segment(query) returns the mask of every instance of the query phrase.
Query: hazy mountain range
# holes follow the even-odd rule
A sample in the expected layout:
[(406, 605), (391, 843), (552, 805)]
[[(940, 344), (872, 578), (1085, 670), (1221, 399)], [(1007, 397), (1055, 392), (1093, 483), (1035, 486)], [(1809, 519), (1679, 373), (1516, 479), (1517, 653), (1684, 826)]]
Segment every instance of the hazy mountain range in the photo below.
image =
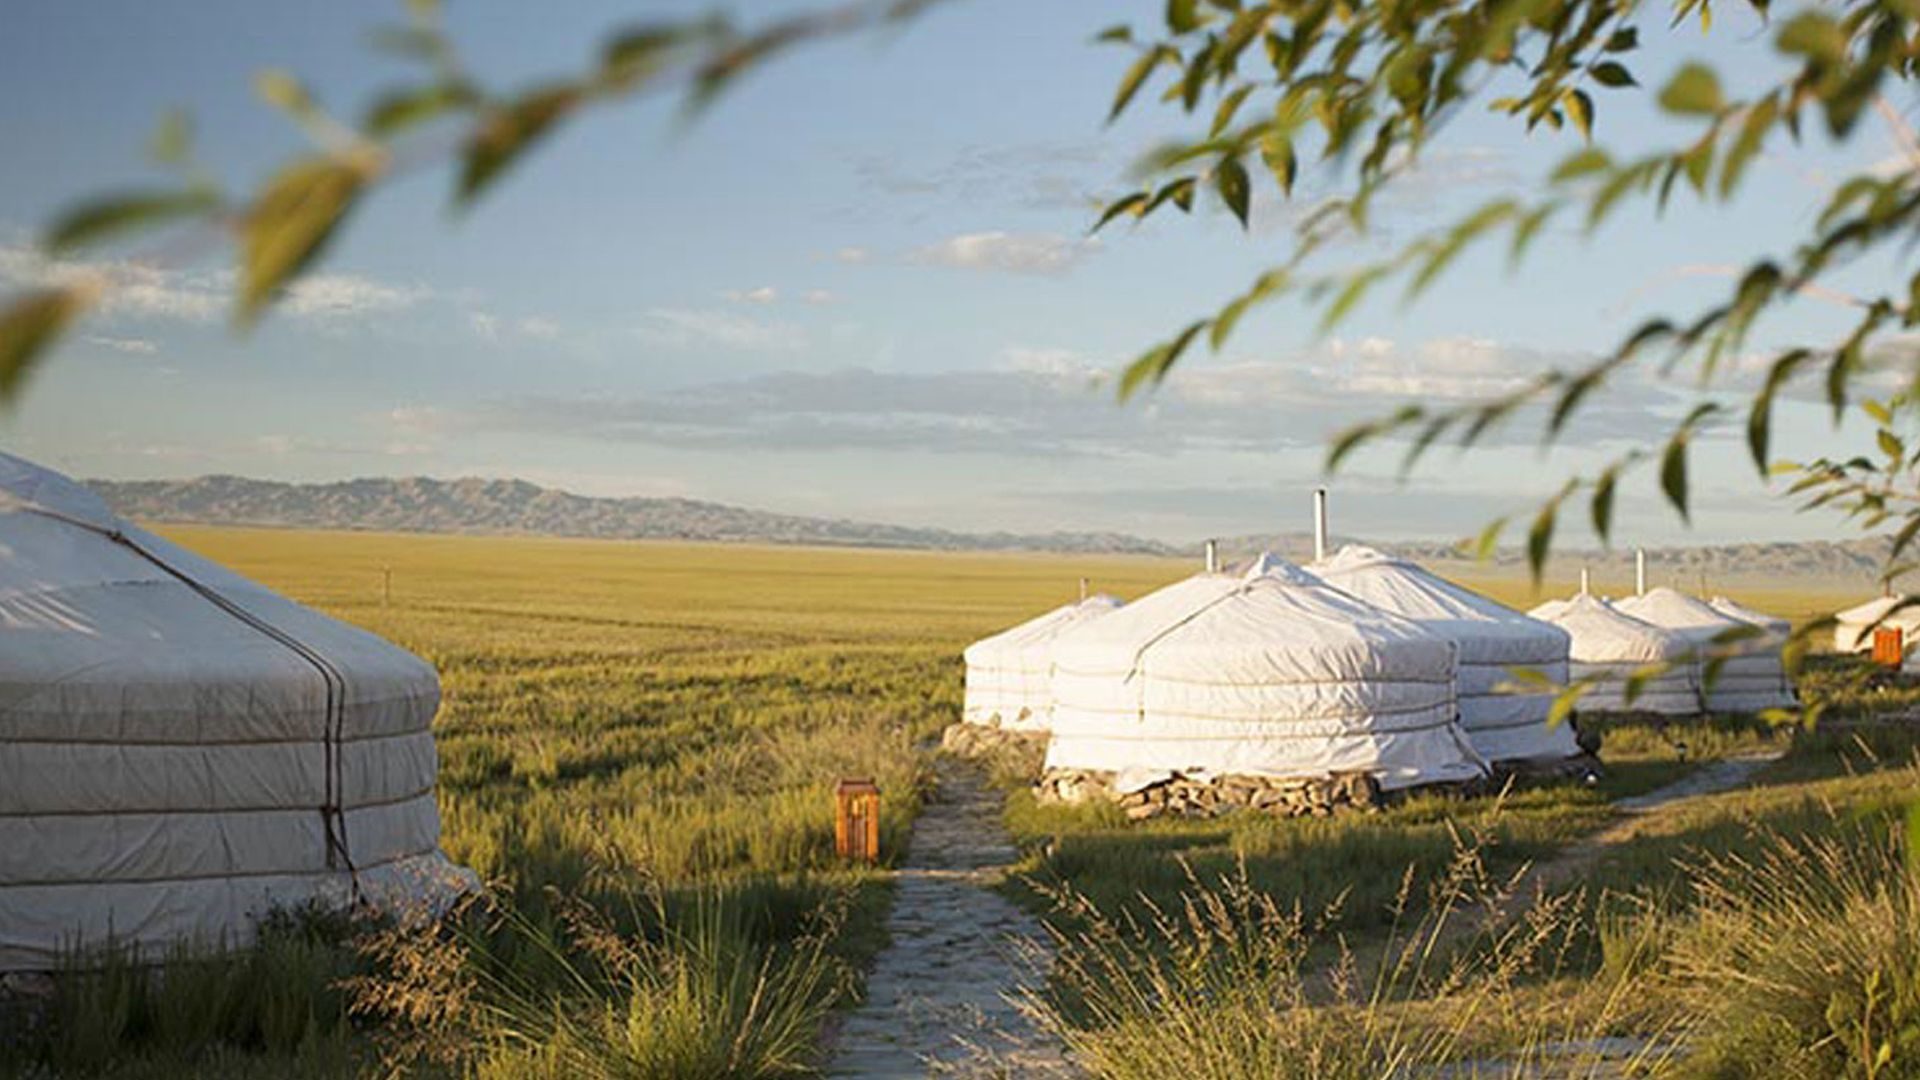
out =
[[(1113, 532), (977, 533), (775, 513), (683, 498), (605, 498), (582, 496), (519, 480), (399, 478), (361, 479), (330, 483), (285, 483), (223, 475), (176, 481), (90, 481), (90, 485), (126, 517), (161, 522), (414, 532), (780, 543), (947, 550), (1037, 551), (1197, 557), (1200, 542), (1176, 545)], [(1885, 540), (1778, 542), (1649, 549), (1657, 579), (1695, 586), (1699, 577), (1753, 581), (1814, 579), (1872, 584), (1887, 550)], [(1222, 553), (1229, 558), (1269, 549), (1301, 561), (1311, 558), (1311, 536), (1297, 532), (1221, 539)], [(1630, 553), (1557, 552), (1555, 562), (1563, 575), (1588, 564), (1600, 578), (1617, 582), (1631, 577)], [(1442, 567), (1467, 565), (1452, 539), (1391, 543), (1392, 550)], [(1520, 569), (1524, 558), (1515, 550), (1503, 550), (1494, 557), (1496, 566)]]

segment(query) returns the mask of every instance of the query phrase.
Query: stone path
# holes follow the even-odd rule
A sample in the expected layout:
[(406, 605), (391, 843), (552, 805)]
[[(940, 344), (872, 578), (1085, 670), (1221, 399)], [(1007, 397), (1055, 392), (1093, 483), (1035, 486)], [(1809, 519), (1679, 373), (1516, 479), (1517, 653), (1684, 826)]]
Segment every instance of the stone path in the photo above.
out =
[(1541, 894), (1569, 882), (1590, 868), (1611, 849), (1641, 835), (1650, 819), (1685, 800), (1732, 790), (1745, 785), (1761, 769), (1780, 758), (1785, 751), (1777, 749), (1733, 756), (1706, 764), (1674, 782), (1653, 791), (1615, 801), (1611, 808), (1621, 819), (1529, 869), (1503, 907), (1504, 916), (1516, 915)]
[(867, 977), (867, 1000), (844, 1019), (835, 1037), (830, 1076), (868, 1078), (924, 1077), (931, 1074), (1049, 1076), (1065, 1075), (1064, 1060), (1009, 1000), (1038, 981), (1034, 959), (1045, 940), (1038, 920), (990, 889), (1018, 856), (1001, 824), (1002, 800), (973, 765), (944, 756), (938, 760), (937, 792), (916, 821), (909, 856), (896, 874), (896, 893), (888, 924), (890, 942)]

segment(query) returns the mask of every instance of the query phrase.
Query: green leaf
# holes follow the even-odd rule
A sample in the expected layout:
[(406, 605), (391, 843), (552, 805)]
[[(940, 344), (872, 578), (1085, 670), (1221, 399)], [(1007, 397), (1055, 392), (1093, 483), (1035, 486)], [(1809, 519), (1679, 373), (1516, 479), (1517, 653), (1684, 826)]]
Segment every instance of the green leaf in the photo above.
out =
[(1108, 27), (1099, 33), (1094, 40), (1098, 43), (1131, 43), (1133, 39), (1131, 28), (1126, 24), (1117, 24)]
[(57, 219), (43, 238), (42, 244), (53, 253), (65, 253), (84, 246), (100, 242), (135, 229), (152, 226), (182, 217), (209, 213), (221, 204), (218, 195), (208, 190), (193, 189), (179, 192), (135, 193), (101, 197), (71, 208)]
[(185, 164), (191, 155), (192, 125), (190, 117), (183, 110), (173, 109), (164, 114), (157, 128), (148, 143), (148, 153), (153, 160), (161, 165), (176, 166)]
[(1216, 167), (1214, 175), (1215, 186), (1223, 201), (1245, 229), (1249, 224), (1250, 179), (1243, 165), (1236, 158), (1228, 158), (1221, 161)]
[(1207, 320), (1200, 320), (1191, 324), (1172, 340), (1155, 347), (1131, 363), (1123, 373), (1118, 385), (1118, 395), (1121, 401), (1126, 401), (1145, 384), (1158, 385), (1167, 375), (1196, 335), (1207, 326)]
[(1530, 572), (1533, 583), (1537, 587), (1542, 579), (1555, 528), (1559, 502), (1557, 498), (1544, 504), (1529, 530), (1527, 542), (1527, 553)]
[(1221, 100), (1216, 108), (1214, 118), (1209, 131), (1209, 138), (1216, 138), (1228, 127), (1237, 111), (1254, 88), (1253, 84), (1242, 84), (1226, 94)]
[(580, 92), (572, 86), (559, 86), (532, 92), (505, 106), (491, 111), (467, 142), (464, 161), (457, 188), (456, 202), (468, 205), (524, 152), (550, 131), (554, 124), (571, 110), (580, 100)]
[(1847, 38), (1845, 33), (1833, 18), (1815, 11), (1804, 11), (1783, 24), (1776, 38), (1776, 46), (1784, 53), (1802, 55), (1826, 65), (1838, 65), (1846, 56)]
[(96, 294), (92, 288), (60, 287), (39, 290), (25, 294), (0, 311), (0, 402), (12, 402), (24, 383), (25, 378), (42, 355), (92, 302)]
[(1476, 561), (1486, 561), (1494, 554), (1499, 540), (1509, 521), (1507, 517), (1500, 517), (1488, 523), (1476, 537), (1471, 547)]
[(1624, 65), (1614, 61), (1603, 61), (1592, 68), (1593, 78), (1602, 85), (1611, 88), (1618, 88), (1638, 85), (1629, 71)]
[(313, 262), (323, 249), (362, 190), (368, 176), (362, 164), (330, 157), (301, 160), (281, 171), (267, 185), (241, 222), (241, 260), (237, 318), (242, 326), (252, 323), (281, 287)]
[(1610, 36), (1604, 46), (1606, 52), (1624, 52), (1631, 51), (1638, 46), (1637, 27), (1627, 27), (1616, 31)]
[(1728, 150), (1723, 163), (1719, 191), (1723, 200), (1731, 196), (1748, 164), (1757, 155), (1763, 144), (1766, 135), (1777, 119), (1779, 106), (1774, 95), (1768, 95), (1757, 102), (1748, 110), (1738, 135)]
[(1124, 73), (1108, 117), (1109, 124), (1118, 119), (1155, 69), (1167, 55), (1168, 50), (1158, 46), (1142, 53)]
[(609, 86), (626, 92), (657, 73), (664, 65), (670, 51), (684, 39), (684, 31), (679, 27), (661, 24), (636, 26), (619, 33), (610, 39), (601, 51), (601, 77)]
[(1882, 452), (1893, 461), (1896, 468), (1904, 459), (1906, 451), (1904, 442), (1894, 433), (1883, 428), (1877, 432), (1877, 443)]
[(367, 133), (380, 137), (388, 137), (456, 110), (478, 105), (479, 96), (472, 86), (464, 83), (447, 83), (393, 91), (380, 97), (369, 109), (363, 121), (363, 128)]
[(1597, 479), (1590, 505), (1591, 518), (1595, 532), (1603, 544), (1609, 544), (1617, 484), (1618, 466), (1613, 466), (1604, 470)]
[(263, 100), (299, 119), (307, 119), (317, 114), (318, 110), (309, 92), (291, 73), (277, 69), (269, 69), (258, 73), (255, 78), (255, 90)]
[(1660, 485), (1667, 499), (1676, 509), (1683, 521), (1690, 521), (1688, 504), (1689, 488), (1687, 465), (1687, 453), (1688, 433), (1684, 428), (1670, 439), (1663, 454), (1660, 471)]
[(1168, 28), (1173, 34), (1184, 34), (1199, 28), (1201, 23), (1198, 0), (1167, 0), (1165, 21)]
[(1658, 101), (1663, 110), (1680, 115), (1716, 115), (1725, 108), (1725, 102), (1717, 75), (1710, 68), (1698, 63), (1689, 63), (1678, 71), (1659, 94)]
[(1578, 131), (1586, 138), (1591, 139), (1594, 108), (1591, 99), (1584, 91), (1575, 89), (1569, 91), (1565, 100), (1567, 115)]
[(1573, 713), (1581, 696), (1591, 689), (1591, 683), (1577, 683), (1566, 688), (1556, 695), (1550, 707), (1547, 719), (1547, 725), (1550, 730), (1566, 722)]
[(1891, 425), (1893, 421), (1891, 410), (1882, 402), (1869, 399), (1861, 403), (1862, 411), (1879, 425)]
[(1148, 194), (1142, 191), (1132, 193), (1119, 199), (1108, 205), (1090, 231), (1097, 232), (1111, 221), (1124, 214), (1133, 214), (1138, 216), (1148, 203)]

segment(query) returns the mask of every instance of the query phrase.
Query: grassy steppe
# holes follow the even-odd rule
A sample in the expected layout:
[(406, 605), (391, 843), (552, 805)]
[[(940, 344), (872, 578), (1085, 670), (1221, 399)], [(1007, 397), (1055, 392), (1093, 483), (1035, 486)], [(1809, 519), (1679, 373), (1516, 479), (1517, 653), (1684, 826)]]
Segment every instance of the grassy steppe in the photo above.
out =
[[(494, 1076), (778, 1074), (807, 1069), (824, 1011), (847, 999), (876, 940), (886, 876), (839, 868), (832, 857), (831, 787), (839, 776), (874, 775), (883, 789), (884, 848), (899, 853), (926, 775), (926, 741), (959, 714), (964, 643), (1073, 597), (1079, 577), (1127, 598), (1192, 572), (1185, 562), (1123, 558), (978, 555), (178, 527), (170, 536), (256, 579), (417, 651), (440, 669), (446, 699), (438, 721), (445, 849), (497, 885), (502, 902), (426, 939), (397, 935), (355, 945), (325, 920), (292, 920), (246, 961), (183, 965), (159, 987), (122, 968), (62, 983), (53, 1029), (13, 1063), (116, 1075), (339, 1075), (402, 1060), (417, 1071)], [(1755, 793), (1724, 797), (1596, 861), (1560, 969), (1516, 979), (1498, 1003), (1523, 1042), (1534, 1018), (1560, 1015), (1611, 976), (1710, 962), (1685, 950), (1689, 861), (1821, 833), (1834, 819), (1881, 821), (1905, 804), (1911, 740), (1799, 739), (1725, 722), (1679, 729), (1628, 723), (1610, 733), (1611, 773), (1602, 788), (1523, 791), (1498, 804), (1422, 797), (1381, 816), (1336, 820), (1124, 824), (1109, 810), (1040, 808), (1016, 791), (1008, 813), (1038, 887), (1071, 889), (1084, 907), (1055, 921), (1069, 935), (1151, 909), (1175, 912), (1236, 880), (1281, 912), (1305, 912), (1317, 935), (1298, 952), (1321, 962), (1340, 940), (1378, 953), (1472, 868), (1485, 884), (1554, 854), (1610, 819), (1609, 799), (1652, 788), (1719, 754), (1775, 743), (1794, 749)], [(1316, 1031), (1310, 1016), (1251, 996), (1243, 1013), (1223, 1018), (1201, 993), (1191, 1015), (1114, 1013), (1106, 1029), (1075, 1029), (1083, 1051), (1114, 1047), (1112, 1074), (1166, 1075), (1171, 1040), (1195, 1049), (1194, 1076), (1228, 1064), (1171, 1021), (1239, 1040), (1271, 1030)], [(1255, 964), (1264, 979), (1289, 957), (1233, 950), (1267, 919), (1194, 925), (1146, 951), (1186, 963), (1161, 990), (1186, 991), (1223, 956)], [(1799, 618), (1854, 597), (1736, 591), (1736, 597)], [(1523, 581), (1469, 578), (1467, 583), (1522, 608), (1539, 599)], [(1254, 1056), (1230, 1061), (1262, 1076), (1294, 1058)], [(1882, 691), (1847, 706), (1904, 706), (1912, 694)], [(1489, 1027), (1448, 1047), (1508, 1047)], [(1628, 920), (1607, 904), (1631, 899), (1654, 913)], [(1657, 933), (1663, 950), (1649, 961), (1630, 943)], [(1633, 1017), (1603, 1009), (1607, 1023), (1630, 1030)], [(1753, 1047), (1730, 1036), (1729, 1062)], [(1679, 988), (1644, 1000), (1682, 1001)]]

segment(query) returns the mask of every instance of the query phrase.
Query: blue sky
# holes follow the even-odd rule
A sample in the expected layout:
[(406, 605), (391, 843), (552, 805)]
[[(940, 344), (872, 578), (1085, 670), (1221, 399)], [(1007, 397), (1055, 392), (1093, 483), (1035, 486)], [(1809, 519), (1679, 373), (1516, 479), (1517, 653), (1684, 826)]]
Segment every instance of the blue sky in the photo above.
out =
[[(1328, 432), (1417, 396), (1445, 404), (1593, 354), (1649, 314), (1693, 312), (1727, 286), (1715, 269), (1790, 248), (1833, 178), (1896, 153), (1888, 128), (1871, 123), (1849, 147), (1770, 147), (1737, 204), (1700, 213), (1623, 213), (1598, 236), (1551, 232), (1517, 276), (1497, 256), (1469, 257), (1418, 303), (1370, 302), (1329, 338), (1303, 306), (1281, 303), (1252, 318), (1222, 355), (1196, 354), (1161, 392), (1122, 408), (1096, 382), (1148, 344), (1218, 304), (1287, 252), (1287, 224), (1330, 180), (1310, 171), (1295, 205), (1262, 198), (1249, 234), (1215, 208), (1086, 237), (1099, 198), (1123, 191), (1127, 166), (1178, 120), (1150, 106), (1110, 129), (1101, 123), (1126, 54), (1088, 42), (1099, 27), (1158, 6), (958, 0), (899, 33), (813, 48), (756, 73), (693, 125), (662, 101), (589, 115), (526, 161), (469, 216), (448, 213), (444, 170), (409, 177), (362, 209), (317, 275), (250, 337), (228, 331), (221, 263), (128, 274), (133, 287), (61, 349), (0, 426), (0, 445), (82, 476), (179, 477), (218, 472), (312, 481), (372, 475), (517, 476), (593, 495), (682, 495), (792, 512), (973, 529), (1114, 529), (1173, 539), (1301, 527)], [(363, 45), (366, 27), (397, 18), (398, 3), (12, 4), (0, 46), (0, 290), (34, 281), (32, 231), (75, 194), (150, 180), (139, 150), (161, 111), (179, 105), (195, 113), (202, 155), (224, 178), (253, 182), (303, 147), (300, 134), (250, 94), (255, 70), (291, 68), (345, 116), (405, 71)], [(1460, 536), (1554, 488), (1565, 471), (1654, 432), (1684, 407), (1684, 386), (1631, 384), (1550, 456), (1524, 430), (1469, 456), (1442, 455), (1401, 488), (1386, 454), (1335, 481), (1337, 527), (1377, 538)], [(1461, 117), (1377, 216), (1379, 235), (1354, 250), (1404, 240), (1493, 194), (1532, 187), (1576, 141), (1475, 112)], [(606, 29), (683, 5), (451, 3), (448, 23), (474, 69), (508, 86), (581, 67)], [(1795, 516), (1768, 497), (1732, 435), (1706, 440), (1696, 465), (1699, 513), (1688, 532), (1639, 478), (1623, 507), (1627, 543), (1835, 535), (1830, 520)], [(1712, 35), (1648, 26), (1638, 74), (1653, 86), (1684, 57), (1715, 58), (1735, 91), (1773, 72), (1756, 22), (1729, 9)], [(1599, 93), (1599, 134), (1622, 151), (1662, 144), (1682, 134), (1632, 98)], [(1782, 452), (1818, 454), (1848, 443), (1812, 404), (1792, 404), (1779, 425)], [(1845, 313), (1811, 300), (1761, 327), (1755, 349), (1833, 332)], [(1902, 266), (1886, 259), (1850, 268), (1834, 284), (1863, 291)]]

